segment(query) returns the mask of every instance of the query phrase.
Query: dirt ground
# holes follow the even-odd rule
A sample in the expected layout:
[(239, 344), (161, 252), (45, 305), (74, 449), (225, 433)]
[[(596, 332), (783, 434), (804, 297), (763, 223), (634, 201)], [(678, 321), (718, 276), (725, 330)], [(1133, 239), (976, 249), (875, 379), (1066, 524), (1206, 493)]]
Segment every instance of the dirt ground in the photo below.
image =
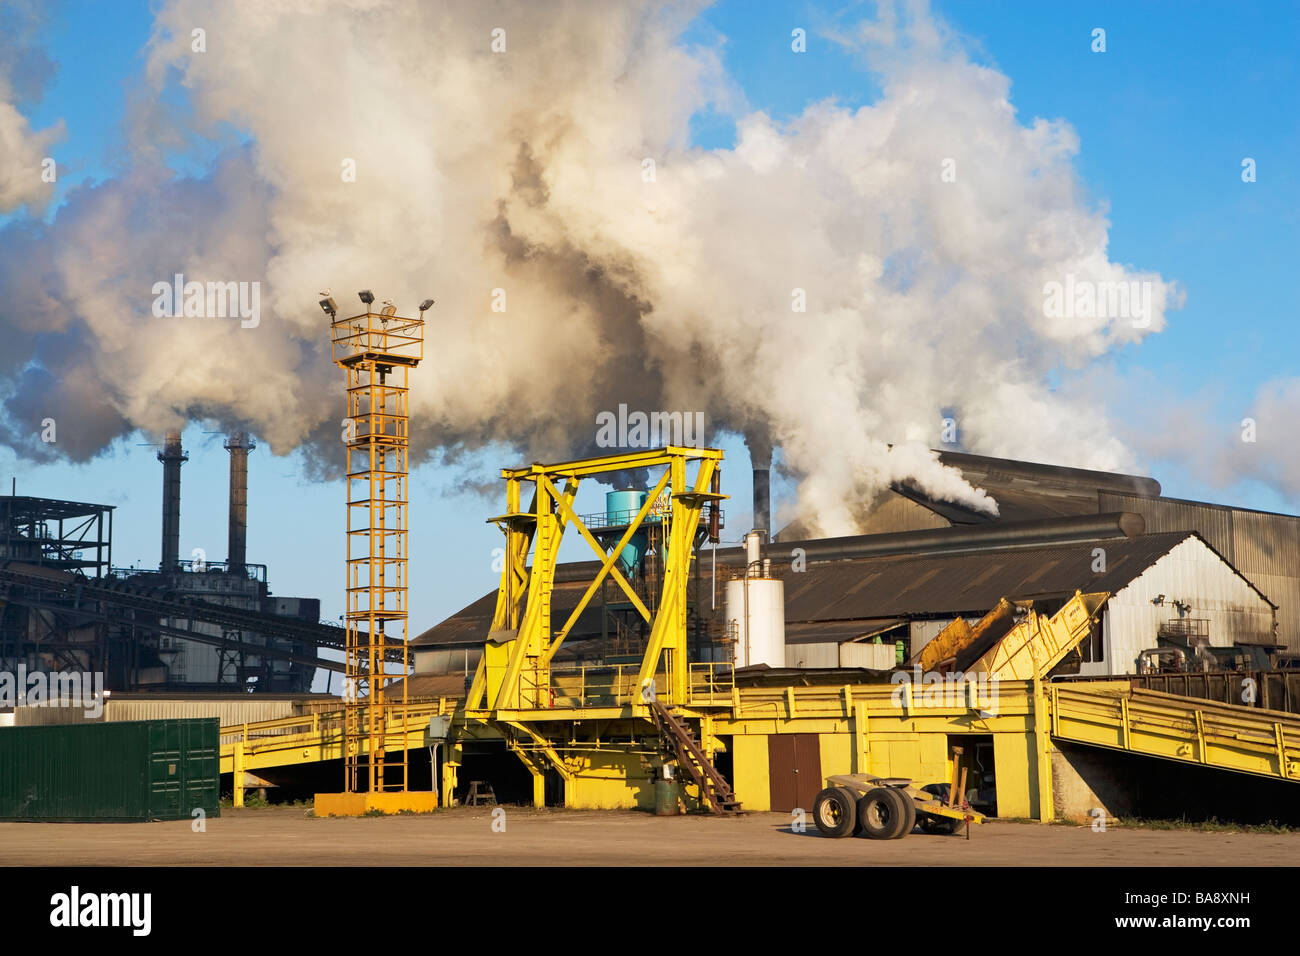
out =
[(256, 865), (327, 866), (368, 864), (437, 866), (462, 865), (974, 865), (1178, 866), (1183, 865), (1292, 865), (1300, 856), (1300, 834), (1231, 833), (1110, 828), (1100, 833), (1084, 827), (994, 821), (971, 829), (971, 839), (915, 833), (901, 840), (882, 842), (862, 838), (826, 839), (810, 825), (805, 833), (793, 833), (788, 814), (760, 813), (722, 819), (699, 816), (660, 818), (641, 812), (540, 810), (505, 807), (505, 832), (495, 832), (490, 808), (454, 808), (429, 815), (316, 820), (302, 807), (224, 810), (222, 817), (206, 821), (206, 832), (194, 832), (189, 821), (138, 824), (0, 823), (0, 865)]

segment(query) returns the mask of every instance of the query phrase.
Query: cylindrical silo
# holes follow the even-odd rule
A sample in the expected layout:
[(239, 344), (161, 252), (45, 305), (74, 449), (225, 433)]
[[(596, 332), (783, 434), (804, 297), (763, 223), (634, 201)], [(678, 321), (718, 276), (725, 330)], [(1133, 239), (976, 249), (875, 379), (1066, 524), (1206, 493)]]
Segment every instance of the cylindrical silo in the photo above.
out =
[[(647, 493), (643, 490), (625, 489), (607, 492), (606, 499), (606, 520), (609, 527), (618, 527), (630, 524), (644, 503)], [(647, 543), (646, 535), (642, 531), (638, 531), (624, 548), (619, 559), (623, 572), (629, 572), (639, 565), (646, 549)]]
[(785, 668), (784, 605), (783, 581), (755, 576), (728, 581), (726, 595), (729, 630), (735, 637), (735, 666), (739, 668), (763, 665), (773, 668)]

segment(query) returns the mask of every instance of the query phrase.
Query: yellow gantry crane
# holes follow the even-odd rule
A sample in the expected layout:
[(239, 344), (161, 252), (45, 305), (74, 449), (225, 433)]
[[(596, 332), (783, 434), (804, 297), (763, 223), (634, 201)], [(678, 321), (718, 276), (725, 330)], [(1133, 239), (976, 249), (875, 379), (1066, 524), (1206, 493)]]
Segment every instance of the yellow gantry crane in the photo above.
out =
[[(421, 809), (429, 794), (410, 794), (407, 747), (387, 747), (391, 735), (405, 742), (409, 715), (406, 685), (409, 668), (407, 640), (408, 582), (409, 373), (423, 358), (423, 315), (433, 300), (422, 302), (419, 318), (400, 317), (390, 301), (373, 311), (374, 295), (367, 290), (360, 293), (366, 312), (340, 319), (334, 300), (327, 296), (320, 304), (331, 319), (333, 361), (347, 374), (347, 411), (344, 432), (347, 459), (346, 640), (344, 723), (345, 793), (318, 796), (317, 803), (327, 813), (363, 813), (369, 809)], [(385, 686), (401, 680), (400, 700), (385, 700)]]
[[(538, 464), (501, 471), (507, 485), (507, 512), (491, 519), (506, 535), (505, 559), (491, 631), (467, 698), (465, 710), (504, 713), (551, 709), (554, 691), (550, 671), (554, 656), (607, 577), (612, 578), (650, 629), (649, 642), (636, 677), (635, 694), (642, 706), (657, 698), (671, 704), (685, 703), (687, 694), (686, 627), (688, 578), (703, 507), (722, 500), (716, 479), (721, 450), (671, 446), (664, 448), (555, 464)], [(607, 550), (586, 526), (572, 506), (583, 478), (642, 468), (664, 470), (618, 542)], [(666, 554), (662, 591), (653, 613), (617, 566), (619, 555), (660, 502)], [(557, 631), (551, 624), (551, 596), (561, 541), (567, 529), (574, 529), (588, 544), (602, 564), (580, 600)], [(532, 504), (523, 509), (523, 485), (533, 484)], [(692, 482), (687, 473), (690, 462), (698, 462)], [(629, 696), (624, 688), (614, 696)]]

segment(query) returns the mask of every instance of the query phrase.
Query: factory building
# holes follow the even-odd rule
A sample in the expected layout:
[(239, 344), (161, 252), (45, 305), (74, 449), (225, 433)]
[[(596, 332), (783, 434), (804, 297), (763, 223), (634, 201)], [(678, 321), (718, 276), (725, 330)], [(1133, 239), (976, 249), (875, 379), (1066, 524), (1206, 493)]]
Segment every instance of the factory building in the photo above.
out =
[[(1077, 591), (1112, 594), (1092, 635), (1081, 644), (1081, 657), (1070, 669), (1082, 674), (1109, 675), (1137, 673), (1142, 651), (1163, 646), (1182, 653), (1186, 661), (1203, 660), (1209, 670), (1240, 662), (1254, 668), (1267, 666), (1267, 652), (1275, 647), (1275, 608), (1265, 596), (1193, 532), (1173, 532), (1062, 545), (1043, 545), (952, 553), (884, 555), (822, 563), (786, 576), (786, 616), (797, 628), (815, 634), (824, 621), (828, 633), (852, 641), (904, 642), (910, 659), (956, 616), (973, 624), (1002, 599), (1030, 602), (1040, 613), (1053, 614)], [(787, 623), (787, 667), (846, 666), (843, 654), (836, 665), (806, 654), (807, 641), (791, 643)]]
[[(912, 487), (898, 486), (885, 493), (865, 522), (866, 534), (840, 538), (801, 538), (797, 520), (761, 548), (758, 570), (744, 548), (703, 549), (694, 565), (686, 615), (691, 660), (764, 664), (770, 669), (887, 669), (913, 658), (955, 616), (974, 622), (1004, 598), (1032, 603), (1041, 613), (1054, 613), (1075, 591), (1112, 593), (1096, 632), (1062, 671), (1097, 676), (1164, 670), (1268, 669), (1279, 655), (1300, 647), (1300, 632), (1291, 623), (1300, 604), (1300, 518), (1162, 498), (1154, 479), (943, 452), (942, 458), (999, 502), (997, 518), (945, 502), (931, 501)], [(495, 590), (412, 640), (416, 675), (473, 675), (495, 606)], [(783, 585), (781, 650), (751, 663), (736, 640), (748, 630), (737, 626), (753, 609), (735, 610), (727, 594), (753, 577), (779, 579)], [(556, 661), (572, 666), (635, 654), (604, 602), (581, 613)], [(558, 567), (551, 612), (560, 617), (575, 608), (599, 563), (580, 562)], [(1239, 555), (1256, 573), (1246, 573), (1229, 555)], [(766, 490), (766, 475), (755, 475), (755, 489)]]
[(179, 433), (169, 433), (157, 457), (163, 466), (161, 558), (157, 571), (117, 568), (112, 564), (112, 506), (9, 495), (0, 502), (0, 669), (102, 671), (109, 690), (309, 693), (318, 665), (317, 646), (342, 646), (342, 630), (319, 623), (319, 599), (272, 596), (265, 566), (246, 562), (247, 455), (254, 443), (243, 432), (232, 435), (225, 445), (230, 454), (229, 558), (224, 562), (180, 559), (181, 467), (188, 460)]
[[(999, 512), (996, 517), (950, 502), (934, 500), (912, 485), (898, 484), (882, 495), (862, 524), (866, 534), (887, 534), (949, 528), (988, 528), (1021, 522), (1125, 513), (1140, 516), (1146, 534), (1194, 530), (1215, 551), (1277, 605), (1279, 642), (1292, 654), (1300, 653), (1300, 517), (1162, 496), (1160, 483), (1153, 478), (1025, 462), (952, 452), (940, 452), (941, 462), (958, 469), (971, 485), (984, 489), (998, 502)], [(806, 537), (806, 527), (798, 518), (776, 536), (780, 542)]]

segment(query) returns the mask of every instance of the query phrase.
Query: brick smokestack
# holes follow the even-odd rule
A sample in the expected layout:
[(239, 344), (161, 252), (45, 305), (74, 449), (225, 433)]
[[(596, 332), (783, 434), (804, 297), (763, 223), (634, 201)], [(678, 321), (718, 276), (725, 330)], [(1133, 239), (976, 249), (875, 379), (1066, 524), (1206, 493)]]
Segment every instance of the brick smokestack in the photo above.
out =
[(246, 563), (247, 513), (247, 472), (248, 452), (255, 447), (255, 441), (245, 432), (233, 432), (224, 444), (230, 455), (229, 487), (228, 540), (227, 563), (228, 570), (233, 573), (243, 573)]
[(183, 450), (180, 431), (170, 431), (166, 433), (163, 449), (157, 456), (163, 467), (161, 555), (160, 570), (166, 572), (177, 570), (179, 563), (180, 510), (181, 488), (181, 465), (189, 459)]

